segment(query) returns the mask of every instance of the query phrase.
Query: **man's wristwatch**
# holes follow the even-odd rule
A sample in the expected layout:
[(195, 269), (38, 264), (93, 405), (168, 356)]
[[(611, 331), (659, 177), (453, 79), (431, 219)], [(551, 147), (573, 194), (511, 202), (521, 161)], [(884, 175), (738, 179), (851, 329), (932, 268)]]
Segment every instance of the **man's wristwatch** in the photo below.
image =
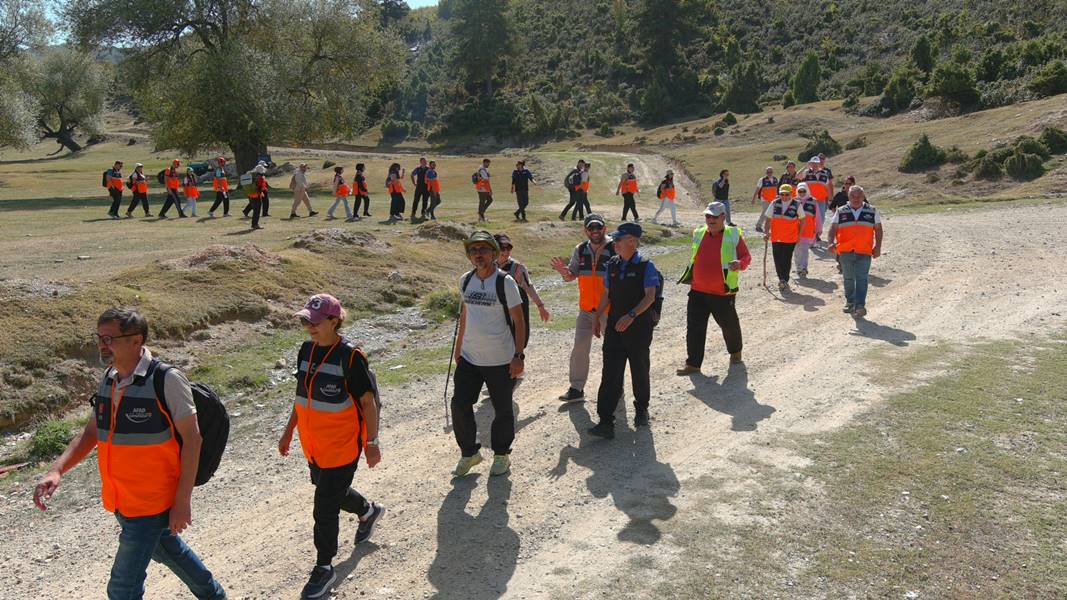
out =
[(376, 436), (375, 438), (367, 441), (365, 445), (377, 447), (379, 444), (378, 438)]
[(513, 359), (516, 359), (525, 360), (525, 356), (524, 352), (518, 352), (520, 353), (516, 353), (513, 355)]
[(634, 310), (630, 310), (627, 314), (631, 319), (635, 319), (637, 315), (635, 311)]

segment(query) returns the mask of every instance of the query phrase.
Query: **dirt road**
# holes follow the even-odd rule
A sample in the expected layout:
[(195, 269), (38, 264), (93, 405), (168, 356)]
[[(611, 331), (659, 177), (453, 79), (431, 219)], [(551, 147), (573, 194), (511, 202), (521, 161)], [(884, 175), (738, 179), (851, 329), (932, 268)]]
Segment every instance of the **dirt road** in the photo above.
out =
[[(879, 357), (904, 357), (920, 348), (1006, 338), (1024, 339), (1062, 326), (1067, 277), (1051, 264), (1064, 240), (1067, 205), (1055, 205), (886, 217), (885, 255), (874, 263), (868, 320), (856, 323), (841, 311), (840, 281), (829, 259), (815, 261), (809, 279), (784, 296), (760, 288), (760, 246), (738, 298), (745, 338), (745, 366), (729, 369), (718, 330), (712, 324), (703, 376), (682, 378), (673, 373), (684, 360), (685, 288), (668, 283), (664, 315), (653, 346), (652, 427), (638, 433), (624, 426), (612, 442), (593, 439), (585, 433), (595, 412), (592, 402), (561, 408), (556, 396), (565, 390), (569, 333), (538, 330), (529, 348), (528, 377), (517, 393), (519, 427), (510, 477), (487, 479), (487, 461), (476, 475), (454, 482), (448, 477), (458, 455), (453, 438), (442, 431), (441, 380), (423, 381), (387, 390), (382, 465), (357, 473), (357, 488), (389, 508), (371, 543), (353, 549), (354, 519), (343, 520), (337, 597), (482, 599), (509, 598), (601, 598), (623, 572), (652, 563), (657, 577), (668, 577), (679, 546), (660, 526), (682, 511), (707, 511), (730, 523), (757, 518), (743, 502), (709, 501), (703, 482), (712, 477), (730, 486), (759, 485), (751, 476), (751, 461), (788, 467), (802, 460), (779, 442), (785, 433), (816, 433), (843, 426), (892, 390), (875, 384)], [(277, 388), (254, 413), (235, 416), (238, 432), (217, 479), (194, 494), (194, 525), (186, 537), (235, 598), (296, 598), (311, 566), (311, 488), (303, 461), (278, 457), (274, 442), (288, 410), (288, 390)], [(94, 598), (103, 589), (116, 543), (117, 525), (98, 505), (95, 464), (91, 460), (67, 476), (47, 514), (32, 509), (29, 483), (0, 500), (2, 597)], [(154, 565), (150, 568), (147, 598), (185, 597), (175, 576)], [(586, 393), (594, 397), (599, 377), (599, 349)], [(691, 224), (699, 215), (691, 207), (682, 213)], [(487, 432), (489, 411), (481, 412), (480, 429)], [(574, 311), (574, 306), (551, 306), (555, 313)]]

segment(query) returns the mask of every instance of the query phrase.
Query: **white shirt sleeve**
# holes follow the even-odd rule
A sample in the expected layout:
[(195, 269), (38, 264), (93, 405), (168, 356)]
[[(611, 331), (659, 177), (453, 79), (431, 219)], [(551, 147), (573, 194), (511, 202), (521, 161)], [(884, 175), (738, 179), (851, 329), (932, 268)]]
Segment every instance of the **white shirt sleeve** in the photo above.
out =
[(874, 221), (876, 225), (882, 224), (881, 223), (881, 219), (880, 210), (879, 212), (877, 208), (874, 208)]
[(196, 414), (196, 410), (190, 385), (185, 375), (175, 367), (167, 371), (164, 383), (164, 389), (165, 401), (173, 419), (177, 421), (189, 416)]
[(832, 225), (838, 225), (840, 221), (840, 215), (843, 209), (848, 209), (847, 205), (841, 208), (834, 212), (831, 222)]
[(772, 218), (773, 216), (773, 210), (774, 202), (769, 202), (767, 208), (764, 213), (767, 218)]

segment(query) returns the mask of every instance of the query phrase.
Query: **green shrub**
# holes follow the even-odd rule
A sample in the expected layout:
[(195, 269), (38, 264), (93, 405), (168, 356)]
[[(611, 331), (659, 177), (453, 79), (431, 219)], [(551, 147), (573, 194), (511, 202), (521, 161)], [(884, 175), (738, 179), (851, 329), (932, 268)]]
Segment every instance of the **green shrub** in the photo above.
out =
[(1032, 92), (1042, 96), (1050, 96), (1062, 93), (1067, 92), (1067, 67), (1062, 60), (1057, 60), (1045, 65), (1034, 77), (1029, 86)]
[(71, 424), (65, 421), (50, 420), (38, 427), (31, 438), (29, 444), (29, 455), (32, 461), (45, 461), (60, 455), (74, 436)]
[(958, 103), (961, 107), (971, 107), (977, 105), (979, 98), (974, 73), (967, 67), (952, 61), (948, 61), (937, 65), (930, 77), (930, 81), (926, 88), (926, 95), (945, 98), (950, 101)]
[(732, 126), (738, 123), (736, 116), (732, 112), (728, 112), (721, 118), (721, 123), (727, 126)]
[(976, 152), (975, 157), (977, 159), (981, 159), (986, 157), (988, 153), (988, 151), (984, 149), (980, 149), (980, 150)]
[(1038, 140), (1030, 136), (1021, 136), (1015, 140), (1014, 147), (1017, 151), (1026, 154), (1034, 154), (1039, 156), (1043, 161), (1048, 159), (1051, 155), (1048, 147)]
[(382, 124), (381, 129), (383, 139), (393, 141), (401, 141), (407, 138), (411, 132), (411, 124), (405, 121), (389, 119)]
[(716, 127), (713, 132), (715, 136), (720, 136), (724, 134), (725, 130), (720, 126), (721, 127)]
[(615, 132), (614, 128), (607, 124), (602, 124), (595, 132), (596, 135), (602, 137), (609, 137), (614, 136)]
[(788, 108), (793, 106), (796, 104), (792, 90), (788, 90), (783, 94), (782, 104), (783, 108)]
[(858, 95), (854, 92), (850, 92), (842, 104), (842, 108), (847, 111), (853, 109), (857, 107), (859, 103)]
[(946, 151), (946, 162), (953, 164), (962, 164), (970, 160), (970, 157), (962, 150), (957, 146), (954, 145)]
[(329, 160), (325, 160), (322, 165), (322, 169), (327, 169), (332, 167), (336, 165), (337, 164), (333, 161)]
[(914, 67), (898, 67), (892, 74), (886, 85), (879, 104), (890, 112), (900, 111), (908, 108), (916, 95), (921, 75)]
[(1001, 165), (1015, 152), (1011, 147), (1001, 147), (994, 149), (987, 154), (987, 157)]
[(946, 160), (946, 151), (932, 144), (927, 135), (923, 134), (915, 144), (904, 155), (898, 168), (901, 172), (910, 173), (915, 173), (941, 166)]
[(1041, 157), (1035, 154), (1025, 153), (1017, 148), (1013, 155), (1006, 160), (1004, 164), (1004, 168), (1008, 175), (1017, 180), (1023, 181), (1035, 179), (1043, 175), (1045, 171)]
[(1004, 173), (1000, 163), (993, 159), (987, 156), (978, 160), (973, 172), (975, 179), (991, 181), (996, 181), (1002, 178)]
[(800, 135), (808, 140), (808, 143), (798, 156), (798, 160), (805, 161), (812, 156), (823, 153), (830, 157), (839, 154), (843, 151), (842, 146), (835, 139), (831, 137), (827, 130), (823, 130), (820, 132), (812, 132)]
[(860, 136), (848, 142), (845, 146), (845, 150), (853, 150), (863, 148), (868, 145), (868, 140), (866, 136)]
[(439, 290), (429, 293), (423, 303), (423, 307), (428, 317), (436, 321), (441, 322), (457, 317), (460, 309), (460, 299), (455, 290), (450, 289), (446, 290)]
[(1048, 149), (1050, 153), (1056, 155), (1067, 154), (1067, 132), (1054, 127), (1046, 127), (1042, 132), (1038, 139)]

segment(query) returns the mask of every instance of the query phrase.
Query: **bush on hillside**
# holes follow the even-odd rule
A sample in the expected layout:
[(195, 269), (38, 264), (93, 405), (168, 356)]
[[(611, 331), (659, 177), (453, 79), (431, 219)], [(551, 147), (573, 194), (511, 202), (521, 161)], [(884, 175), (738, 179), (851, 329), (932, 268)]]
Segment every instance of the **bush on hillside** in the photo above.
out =
[(792, 90), (788, 90), (783, 94), (782, 103), (783, 108), (790, 108), (796, 104)]
[(915, 144), (904, 155), (898, 168), (901, 172), (910, 173), (915, 173), (940, 167), (946, 160), (946, 151), (932, 144), (927, 135), (923, 134)]
[(727, 112), (720, 121), (723, 125), (728, 126), (732, 126), (738, 123), (736, 116), (731, 112)]
[(978, 160), (973, 170), (975, 179), (991, 181), (996, 181), (1002, 178), (1004, 173), (1000, 163), (987, 156)]
[(821, 78), (821, 71), (818, 56), (814, 51), (809, 51), (805, 56), (794, 76), (791, 89), (794, 101), (798, 104), (805, 104), (819, 100), (818, 89)]
[(915, 98), (920, 85), (919, 81), (921, 74), (913, 67), (904, 66), (895, 69), (886, 85), (879, 104), (888, 111), (895, 112), (907, 109)]
[(384, 122), (381, 127), (382, 136), (383, 140), (391, 142), (403, 141), (409, 136), (411, 129), (411, 124), (405, 121), (389, 119)]
[(996, 148), (987, 153), (987, 157), (996, 162), (997, 164), (1002, 165), (1015, 151), (1010, 147), (999, 147), (1001, 148)]
[(849, 112), (853, 111), (859, 104), (859, 98), (857, 93), (854, 90), (849, 92), (842, 104), (842, 108)]
[(954, 145), (946, 151), (946, 162), (953, 164), (963, 164), (970, 160), (970, 157), (962, 150), (957, 146)]
[(798, 160), (805, 161), (812, 156), (823, 153), (827, 156), (833, 156), (839, 154), (843, 151), (842, 146), (835, 139), (831, 137), (827, 130), (823, 130), (819, 132), (802, 133), (801, 137), (808, 139), (808, 143), (798, 156)]
[(1041, 157), (1035, 154), (1024, 153), (1018, 147), (1012, 156), (1007, 159), (1004, 164), (1004, 168), (1008, 175), (1017, 180), (1023, 181), (1035, 179), (1043, 175), (1045, 171)]
[(1015, 140), (1014, 147), (1019, 152), (1038, 155), (1043, 161), (1048, 159), (1051, 155), (1048, 147), (1038, 140), (1030, 136), (1021, 136)]
[(713, 132), (715, 136), (720, 136), (724, 134), (725, 130), (721, 127), (715, 127), (715, 128)]
[(1038, 140), (1047, 147), (1050, 153), (1056, 155), (1067, 154), (1067, 132), (1054, 127), (1046, 127), (1042, 132)]
[(1067, 67), (1062, 60), (1057, 60), (1049, 63), (1036, 74), (1030, 84), (1029, 87), (1033, 92), (1041, 96), (1050, 96), (1067, 92)]
[(969, 68), (955, 62), (949, 61), (938, 64), (931, 75), (929, 83), (925, 90), (927, 96), (941, 97), (957, 104), (962, 108), (970, 108), (977, 105), (980, 97), (976, 87), (974, 74)]
[(845, 150), (853, 150), (862, 148), (868, 146), (868, 140), (866, 136), (860, 136), (848, 142), (845, 146)]
[(46, 422), (39, 426), (32, 436), (29, 443), (29, 452), (30, 458), (36, 461), (45, 461), (60, 455), (75, 435), (69, 423), (62, 421), (52, 420)]

